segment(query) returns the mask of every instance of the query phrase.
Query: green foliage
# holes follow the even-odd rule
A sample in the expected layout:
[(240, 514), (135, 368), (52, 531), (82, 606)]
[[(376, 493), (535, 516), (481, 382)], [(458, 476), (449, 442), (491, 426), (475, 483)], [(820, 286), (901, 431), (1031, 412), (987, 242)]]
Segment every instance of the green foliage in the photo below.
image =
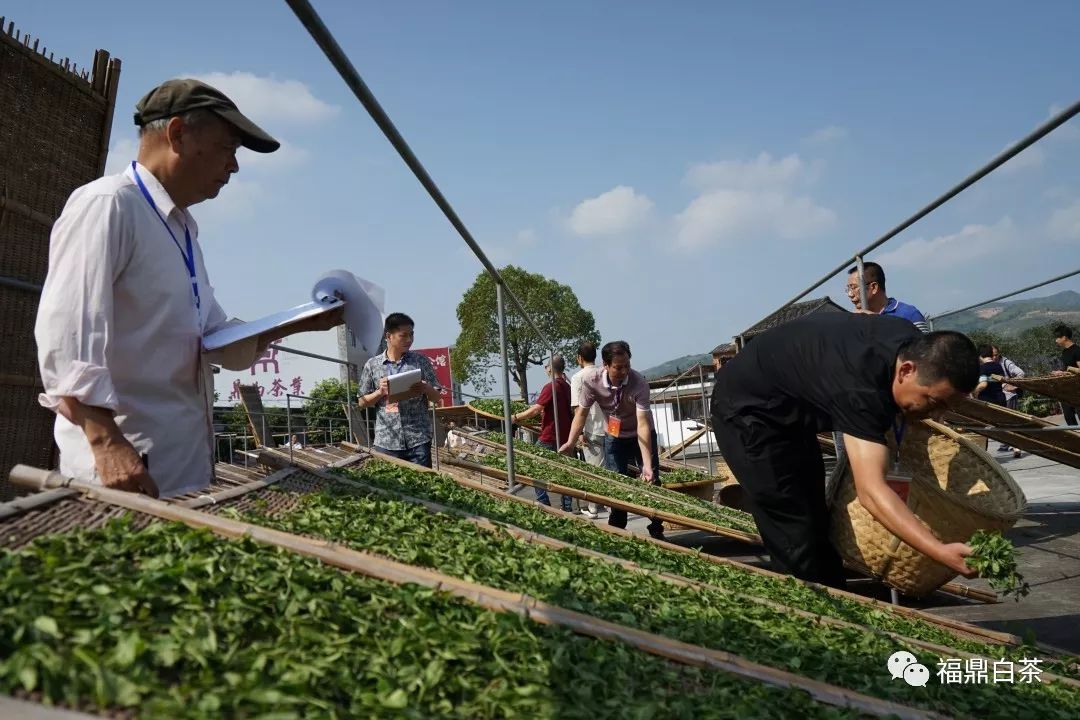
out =
[(978, 571), (980, 576), (988, 580), (991, 586), (1005, 597), (1012, 595), (1017, 602), (1020, 598), (1029, 594), (1030, 590), (1029, 584), (1023, 580), (1023, 576), (1017, 572), (1015, 549), (1010, 541), (999, 533), (979, 530), (968, 541), (974, 553), (965, 561), (974, 570)]
[[(599, 338), (592, 313), (582, 308), (576, 295), (571, 288), (556, 281), (511, 265), (501, 269), (500, 274), (538, 327), (570, 364), (576, 355), (578, 345), (586, 340), (598, 342)], [(454, 379), (463, 383), (468, 382), (484, 393), (491, 392), (490, 369), (501, 366), (496, 299), (496, 284), (488, 272), (482, 270), (457, 307), (457, 317), (462, 330), (451, 353)], [(510, 375), (520, 388), (522, 400), (528, 400), (529, 393), (526, 373), (530, 365), (542, 365), (549, 351), (524, 318), (520, 317), (508, 298), (505, 303), (506, 335)]]
[(334, 427), (330, 442), (335, 443), (353, 439), (348, 437), (348, 426), (344, 406), (348, 398), (355, 404), (359, 393), (358, 383), (352, 381), (347, 396), (345, 383), (335, 378), (328, 378), (319, 382), (308, 392), (304, 407), (311, 427), (330, 429), (331, 419)]
[(39, 692), (47, 703), (135, 709), (142, 718), (214, 719), (227, 717), (290, 720), (305, 718), (521, 718), (798, 717), (831, 718), (854, 717), (856, 713), (815, 703), (805, 694), (740, 680), (727, 674), (674, 664), (615, 642), (598, 641), (508, 613), (495, 613), (415, 585), (398, 586), (333, 569), (316, 562), (246, 540), (228, 541), (176, 524), (157, 523), (138, 531), (127, 521), (112, 521), (104, 529), (44, 537), (19, 552), (0, 552), (0, 693)]
[[(490, 415), (502, 417), (504, 413), (503, 399), (473, 399), (467, 404), (477, 409)], [(523, 412), (529, 408), (529, 403), (518, 400), (511, 400), (511, 413), (515, 414)]]
[[(467, 580), (535, 598), (602, 619), (709, 648), (734, 653), (746, 659), (882, 698), (946, 713), (962, 707), (967, 715), (1030, 712), (1047, 717), (1072, 718), (1080, 709), (1080, 690), (1041, 685), (1010, 688), (974, 685), (950, 686), (936, 684), (920, 689), (892, 682), (882, 661), (898, 649), (909, 650), (927, 667), (935, 667), (938, 655), (866, 628), (830, 625), (768, 605), (755, 603), (717, 588), (680, 586), (653, 575), (562, 549), (521, 541), (505, 533), (485, 530), (463, 518), (431, 511), (422, 506), (349, 489), (333, 494), (312, 494), (303, 498), (297, 510), (281, 518), (260, 517), (257, 521), (291, 533), (318, 537)], [(392, 475), (416, 472), (406, 468), (381, 466), (369, 472)]]
[[(1030, 647), (1010, 648), (954, 636), (938, 625), (892, 612), (884, 607), (872, 607), (847, 598), (838, 597), (790, 578), (778, 579), (728, 563), (717, 563), (696, 555), (676, 552), (637, 537), (627, 537), (609, 533), (584, 520), (551, 514), (524, 503), (499, 499), (483, 492), (460, 486), (447, 476), (417, 471), (381, 462), (369, 462), (358, 470), (338, 470), (339, 474), (374, 486), (439, 503), (452, 508), (503, 522), (602, 553), (635, 562), (652, 570), (676, 574), (734, 592), (754, 595), (824, 616), (844, 620), (917, 639), (995, 658), (1019, 659), (1032, 656), (1046, 657), (1044, 653)], [(1061, 674), (1078, 675), (1074, 663), (1046, 660), (1042, 668)]]

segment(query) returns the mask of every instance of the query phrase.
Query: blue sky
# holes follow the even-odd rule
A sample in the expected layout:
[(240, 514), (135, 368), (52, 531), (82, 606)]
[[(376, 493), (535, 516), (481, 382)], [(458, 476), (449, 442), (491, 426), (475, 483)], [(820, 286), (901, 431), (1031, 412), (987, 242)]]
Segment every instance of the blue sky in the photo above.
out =
[[(569, 284), (595, 316), (603, 339), (628, 339), (639, 368), (714, 346), (750, 325), (1079, 96), (1073, 40), (1064, 29), (1080, 25), (1080, 4), (1065, 2), (1016, 3), (706, 2), (321, 2), (313, 4), (482, 246), (497, 264), (512, 262)], [(215, 83), (286, 146), (272, 157), (240, 157), (241, 171), (217, 199), (193, 208), (211, 276), (227, 312), (249, 318), (304, 301), (313, 281), (325, 270), (342, 266), (387, 288), (389, 308), (415, 317), (419, 346), (451, 345), (457, 333), (455, 306), (481, 267), (423, 192), (284, 2), (190, 2), (169, 10), (141, 2), (7, 2), (3, 12), (20, 27), (83, 66), (101, 46), (123, 61), (110, 168), (129, 162), (135, 149), (130, 109), (144, 92), (168, 77), (195, 74)], [(886, 264), (890, 292), (933, 314), (1072, 270), (1080, 256), (1080, 126), (1075, 121), (870, 257)], [(297, 340), (299, 347), (331, 353), (330, 335)], [(818, 291), (844, 304), (842, 276)], [(1075, 279), (1041, 292), (1080, 288)]]

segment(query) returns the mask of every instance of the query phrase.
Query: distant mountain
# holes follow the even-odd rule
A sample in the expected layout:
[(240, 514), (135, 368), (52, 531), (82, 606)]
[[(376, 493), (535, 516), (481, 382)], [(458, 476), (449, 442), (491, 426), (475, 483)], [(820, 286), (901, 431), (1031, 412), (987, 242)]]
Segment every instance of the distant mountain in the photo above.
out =
[(935, 329), (951, 329), (969, 333), (973, 331), (988, 331), (1004, 336), (1015, 335), (1026, 329), (1051, 322), (1059, 321), (1080, 330), (1080, 293), (1069, 290), (1046, 297), (1001, 302), (984, 306), (933, 322)]
[[(1016, 335), (1028, 328), (1046, 324), (1053, 321), (1063, 322), (1080, 332), (1080, 293), (1070, 290), (1046, 297), (1000, 302), (984, 306), (934, 322), (934, 329), (952, 329), (967, 333), (975, 331), (988, 331), (1004, 336)], [(711, 364), (711, 354), (685, 355), (646, 370), (643, 374), (649, 379), (677, 373), (697, 363)]]
[(712, 361), (711, 353), (701, 355), (686, 355), (669, 361), (644, 371), (644, 376), (649, 379), (675, 374), (697, 364), (711, 365)]

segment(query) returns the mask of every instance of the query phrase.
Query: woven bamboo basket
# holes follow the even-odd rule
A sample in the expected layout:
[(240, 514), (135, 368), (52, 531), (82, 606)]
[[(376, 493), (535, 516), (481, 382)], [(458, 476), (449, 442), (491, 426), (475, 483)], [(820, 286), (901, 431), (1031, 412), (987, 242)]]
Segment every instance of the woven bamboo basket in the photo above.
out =
[(1080, 368), (1068, 368), (1069, 373), (1064, 375), (1053, 375), (1019, 378), (1005, 378), (995, 377), (1011, 383), (1020, 388), (1050, 397), (1074, 406), (1080, 405)]
[[(924, 421), (908, 426), (901, 448), (901, 466), (912, 475), (907, 501), (908, 508), (943, 542), (965, 542), (978, 529), (1003, 531), (1013, 526), (1023, 513), (1026, 501), (1020, 487), (987, 453), (956, 432), (936, 422)], [(918, 597), (933, 591), (954, 577), (955, 573), (907, 545), (880, 524), (858, 501), (851, 470), (846, 468), (832, 506), (831, 535), (833, 543), (846, 561), (865, 566), (871, 574), (908, 595)], [(896, 449), (890, 436), (890, 450)]]

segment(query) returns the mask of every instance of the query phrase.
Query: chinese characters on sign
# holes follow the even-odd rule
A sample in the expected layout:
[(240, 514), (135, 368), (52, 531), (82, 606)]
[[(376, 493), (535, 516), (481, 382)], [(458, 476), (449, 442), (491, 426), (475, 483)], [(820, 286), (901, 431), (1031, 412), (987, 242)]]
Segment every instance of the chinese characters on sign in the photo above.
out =
[[(287, 394), (301, 395), (303, 388), (303, 380), (301, 376), (293, 377), (290, 382), (287, 375), (281, 376), (281, 363), (278, 357), (278, 349), (268, 347), (266, 351), (249, 367), (249, 376), (261, 376), (270, 375), (269, 379), (265, 377), (255, 379), (253, 383), (260, 397), (279, 399), (283, 400)], [(241, 379), (235, 379), (231, 386), (231, 391), (228, 397), (228, 401), (240, 401)], [(269, 344), (276, 345), (282, 340), (276, 340)]]
[(423, 355), (430, 360), (439, 385), (442, 389), (439, 405), (444, 408), (454, 405), (451, 391), (452, 383), (450, 356), (450, 347), (436, 348), (413, 349), (413, 351)]
[[(973, 657), (965, 659), (955, 658), (939, 658), (937, 664), (937, 678), (942, 685), (957, 684), (1041, 683), (1041, 659), (1025, 657), (1018, 661), (1005, 660), (991, 661), (985, 658)], [(929, 680), (930, 673), (927, 667), (919, 663), (914, 655), (907, 651), (897, 651), (888, 658), (886, 665), (893, 679), (902, 679), (913, 687), (924, 687)]]

